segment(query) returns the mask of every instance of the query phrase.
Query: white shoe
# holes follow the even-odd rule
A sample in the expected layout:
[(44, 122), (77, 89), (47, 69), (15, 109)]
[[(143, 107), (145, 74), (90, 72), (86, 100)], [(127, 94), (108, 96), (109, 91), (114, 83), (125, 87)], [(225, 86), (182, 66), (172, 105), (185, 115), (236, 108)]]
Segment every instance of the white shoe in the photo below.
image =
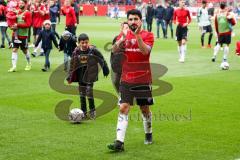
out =
[(180, 63), (184, 63), (185, 62), (184, 58), (180, 58), (179, 61)]

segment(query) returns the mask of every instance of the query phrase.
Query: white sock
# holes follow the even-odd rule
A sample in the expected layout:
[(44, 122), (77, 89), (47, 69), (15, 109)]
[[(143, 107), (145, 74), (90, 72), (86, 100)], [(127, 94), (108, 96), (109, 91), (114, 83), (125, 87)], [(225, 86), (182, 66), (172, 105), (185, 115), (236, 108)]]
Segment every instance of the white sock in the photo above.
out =
[(127, 115), (120, 113), (119, 112), (117, 127), (117, 140), (123, 142), (124, 142), (125, 135), (128, 124), (128, 115)]
[(227, 58), (229, 51), (229, 47), (227, 46), (224, 47), (224, 52), (223, 59), (226, 60), (227, 60)]
[(34, 53), (38, 54), (37, 53), (37, 52), (39, 49), (43, 49), (41, 48), (42, 44), (42, 41), (40, 41), (37, 47), (34, 48)]
[(184, 46), (183, 44), (181, 48), (182, 50), (182, 58), (185, 59), (186, 51), (187, 47), (186, 49), (186, 44), (184, 44)]
[(143, 124), (145, 133), (152, 133), (152, 114), (150, 111), (149, 115), (148, 115), (145, 117), (142, 113)]
[(181, 59), (182, 55), (181, 47), (183, 46), (178, 46), (178, 51), (180, 59)]
[(30, 64), (30, 54), (28, 50), (26, 55), (25, 53), (26, 59), (28, 64)]
[(17, 63), (18, 55), (16, 52), (12, 52), (12, 67), (15, 68), (16, 68)]
[(221, 47), (220, 48), (220, 44), (217, 44), (214, 48), (214, 52), (213, 56), (216, 57)]

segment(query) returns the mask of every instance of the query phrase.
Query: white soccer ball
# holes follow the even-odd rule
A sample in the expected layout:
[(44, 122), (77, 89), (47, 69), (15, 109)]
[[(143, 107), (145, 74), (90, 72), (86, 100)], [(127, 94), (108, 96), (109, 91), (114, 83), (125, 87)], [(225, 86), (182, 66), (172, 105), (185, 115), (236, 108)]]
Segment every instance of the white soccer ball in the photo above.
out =
[(84, 117), (84, 114), (82, 110), (78, 108), (75, 108), (71, 110), (68, 116), (70, 121), (74, 123), (78, 123), (81, 122)]
[(227, 62), (222, 62), (220, 66), (221, 69), (224, 70), (228, 70), (229, 68), (229, 63)]

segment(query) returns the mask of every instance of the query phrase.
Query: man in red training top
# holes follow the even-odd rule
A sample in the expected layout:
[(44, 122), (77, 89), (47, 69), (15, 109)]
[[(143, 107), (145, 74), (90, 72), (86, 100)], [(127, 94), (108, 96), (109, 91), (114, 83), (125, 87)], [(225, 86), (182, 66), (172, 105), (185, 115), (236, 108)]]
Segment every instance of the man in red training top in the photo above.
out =
[(72, 33), (72, 34), (76, 36), (76, 33), (77, 21), (74, 9), (71, 5), (71, 0), (65, 0), (65, 5), (62, 10), (63, 14), (66, 15), (66, 30), (67, 30)]
[(122, 31), (118, 37), (116, 42), (113, 46), (112, 52), (116, 54), (120, 48), (121, 50), (122, 42), (124, 47), (124, 58), (122, 64), (121, 84), (119, 89), (121, 97), (120, 102), (120, 109), (118, 117), (117, 130), (117, 134), (116, 139), (113, 143), (108, 145), (108, 149), (119, 152), (124, 150), (124, 143), (125, 135), (128, 124), (128, 115), (130, 108), (133, 104), (134, 97), (136, 99), (136, 103), (140, 107), (142, 114), (143, 123), (145, 134), (145, 144), (152, 144), (152, 114), (149, 106), (153, 105), (152, 90), (151, 84), (152, 80), (150, 64), (149, 60), (151, 51), (154, 41), (154, 37), (153, 33), (147, 31), (142, 29), (142, 13), (138, 10), (134, 9), (127, 12), (127, 16), (129, 28), (123, 28)]
[(26, 9), (27, 5), (27, 1), (21, 0), (19, 2), (19, 8), (17, 20), (17, 23), (14, 24), (13, 29), (17, 29), (18, 35), (18, 39), (23, 43), (17, 43), (13, 42), (12, 57), (12, 66), (9, 70), (8, 72), (15, 72), (16, 70), (17, 61), (18, 55), (17, 53), (18, 51), (19, 46), (25, 55), (27, 62), (27, 64), (25, 68), (25, 70), (30, 70), (31, 68), (30, 55), (28, 49), (28, 31), (31, 25), (32, 21), (32, 17), (31, 12), (30, 12)]
[(178, 8), (174, 11), (173, 20), (176, 25), (177, 25), (176, 34), (176, 39), (178, 42), (178, 47), (179, 57), (179, 62), (184, 63), (185, 59), (186, 52), (187, 48), (186, 44), (187, 42), (188, 31), (188, 27), (186, 27), (190, 24), (191, 20), (190, 11), (186, 8), (185, 7), (185, 0), (179, 0), (179, 8)]

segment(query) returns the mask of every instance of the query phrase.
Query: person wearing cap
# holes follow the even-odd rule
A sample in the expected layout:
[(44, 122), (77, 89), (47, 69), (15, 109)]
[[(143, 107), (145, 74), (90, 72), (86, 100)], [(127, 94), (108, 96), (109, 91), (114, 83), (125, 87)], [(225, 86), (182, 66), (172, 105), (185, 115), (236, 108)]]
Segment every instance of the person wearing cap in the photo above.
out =
[(75, 48), (77, 47), (76, 42), (77, 41), (75, 36), (71, 33), (68, 31), (64, 31), (60, 39), (59, 44), (59, 51), (63, 51), (64, 53), (64, 71), (68, 72), (67, 71), (69, 70), (69, 67), (70, 63), (69, 62), (72, 56), (72, 54)]
[(35, 48), (40, 42), (41, 40), (42, 42), (42, 47), (44, 51), (45, 57), (45, 61), (44, 68), (41, 70), (44, 72), (48, 71), (50, 69), (50, 65), (49, 56), (52, 49), (52, 41), (57, 49), (58, 47), (58, 43), (57, 41), (54, 33), (51, 29), (51, 24), (50, 20), (45, 20), (43, 24), (43, 29), (41, 31), (35, 44)]

